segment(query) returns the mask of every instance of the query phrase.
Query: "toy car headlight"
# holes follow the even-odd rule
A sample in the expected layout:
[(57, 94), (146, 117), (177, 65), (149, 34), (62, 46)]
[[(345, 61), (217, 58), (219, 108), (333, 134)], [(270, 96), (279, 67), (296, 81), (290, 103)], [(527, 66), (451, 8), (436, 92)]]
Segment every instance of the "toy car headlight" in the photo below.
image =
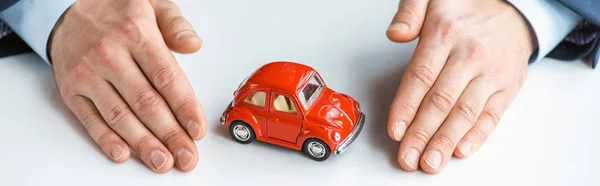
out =
[(337, 132), (335, 132), (334, 137), (335, 141), (339, 141), (341, 137), (339, 133)]

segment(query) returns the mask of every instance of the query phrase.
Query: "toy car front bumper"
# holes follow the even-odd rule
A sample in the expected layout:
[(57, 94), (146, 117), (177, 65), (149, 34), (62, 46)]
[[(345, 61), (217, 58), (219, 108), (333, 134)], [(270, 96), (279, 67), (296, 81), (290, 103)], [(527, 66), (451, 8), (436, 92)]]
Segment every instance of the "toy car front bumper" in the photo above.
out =
[(220, 119), (220, 123), (221, 125), (225, 125), (226, 116), (224, 115), (222, 115)]
[(341, 154), (347, 150), (355, 140), (358, 136), (362, 130), (364, 125), (365, 119), (365, 114), (361, 112), (359, 118), (358, 123), (357, 121), (356, 125), (353, 130), (344, 141), (341, 142), (335, 150), (334, 153), (337, 154)]
[(220, 123), (221, 125), (225, 125), (226, 120), (227, 116), (227, 111), (232, 107), (233, 101), (232, 101), (223, 112), (220, 118)]

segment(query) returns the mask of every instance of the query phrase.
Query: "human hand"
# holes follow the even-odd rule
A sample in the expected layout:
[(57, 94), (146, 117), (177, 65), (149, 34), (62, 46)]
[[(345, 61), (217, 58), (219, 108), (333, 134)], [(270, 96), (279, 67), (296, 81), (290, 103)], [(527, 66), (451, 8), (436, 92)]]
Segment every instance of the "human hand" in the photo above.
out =
[(527, 23), (517, 10), (505, 1), (497, 0), (490, 1), (470, 0), (403, 0), (387, 32), (388, 39), (397, 42), (410, 42), (418, 36), (419, 40), (390, 110), (387, 130), (391, 138), (397, 141), (401, 141), (398, 153), (399, 164), (405, 171), (416, 171), (419, 167), (428, 173), (439, 173), (452, 155), (462, 158), (467, 157), (480, 147), (492, 132), (507, 108), (515, 97), (525, 80), (528, 62), (533, 50), (532, 41)]
[(57, 86), (65, 103), (85, 127), (89, 134), (107, 156), (115, 162), (124, 162), (131, 156), (130, 148), (151, 170), (161, 173), (169, 171), (174, 165), (181, 171), (190, 171), (196, 166), (198, 155), (194, 140), (199, 140), (205, 136), (207, 130), (204, 113), (186, 76), (176, 61), (171, 51), (183, 53), (192, 53), (200, 49), (202, 44), (191, 25), (183, 17), (178, 7), (168, 0), (79, 0), (64, 14), (52, 33), (50, 54)]

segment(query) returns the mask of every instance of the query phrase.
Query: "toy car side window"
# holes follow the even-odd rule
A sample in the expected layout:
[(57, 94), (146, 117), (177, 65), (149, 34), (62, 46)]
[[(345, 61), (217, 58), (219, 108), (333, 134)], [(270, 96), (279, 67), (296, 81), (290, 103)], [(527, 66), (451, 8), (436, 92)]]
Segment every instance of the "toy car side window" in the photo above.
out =
[(286, 96), (279, 94), (275, 94), (275, 96), (273, 100), (273, 106), (275, 110), (292, 114), (297, 114), (296, 106), (295, 105), (293, 101), (293, 100)]
[(257, 106), (261, 107), (265, 107), (266, 99), (266, 93), (262, 91), (258, 91), (249, 95), (245, 100), (248, 103)]

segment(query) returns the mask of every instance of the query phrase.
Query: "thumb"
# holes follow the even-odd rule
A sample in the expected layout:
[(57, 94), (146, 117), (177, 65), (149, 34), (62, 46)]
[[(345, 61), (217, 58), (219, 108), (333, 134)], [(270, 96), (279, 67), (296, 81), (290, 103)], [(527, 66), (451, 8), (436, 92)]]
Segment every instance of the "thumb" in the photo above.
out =
[(168, 0), (150, 0), (151, 3), (155, 12), (158, 25), (161, 32), (166, 43), (171, 50), (180, 53), (193, 53), (199, 50), (202, 45), (202, 41), (197, 35), (191, 24), (184, 18), (178, 6), (172, 2)]
[(398, 10), (393, 19), (386, 33), (387, 37), (392, 41), (397, 42), (408, 42), (414, 40), (419, 34), (423, 24), (425, 17), (429, 0), (401, 0)]

